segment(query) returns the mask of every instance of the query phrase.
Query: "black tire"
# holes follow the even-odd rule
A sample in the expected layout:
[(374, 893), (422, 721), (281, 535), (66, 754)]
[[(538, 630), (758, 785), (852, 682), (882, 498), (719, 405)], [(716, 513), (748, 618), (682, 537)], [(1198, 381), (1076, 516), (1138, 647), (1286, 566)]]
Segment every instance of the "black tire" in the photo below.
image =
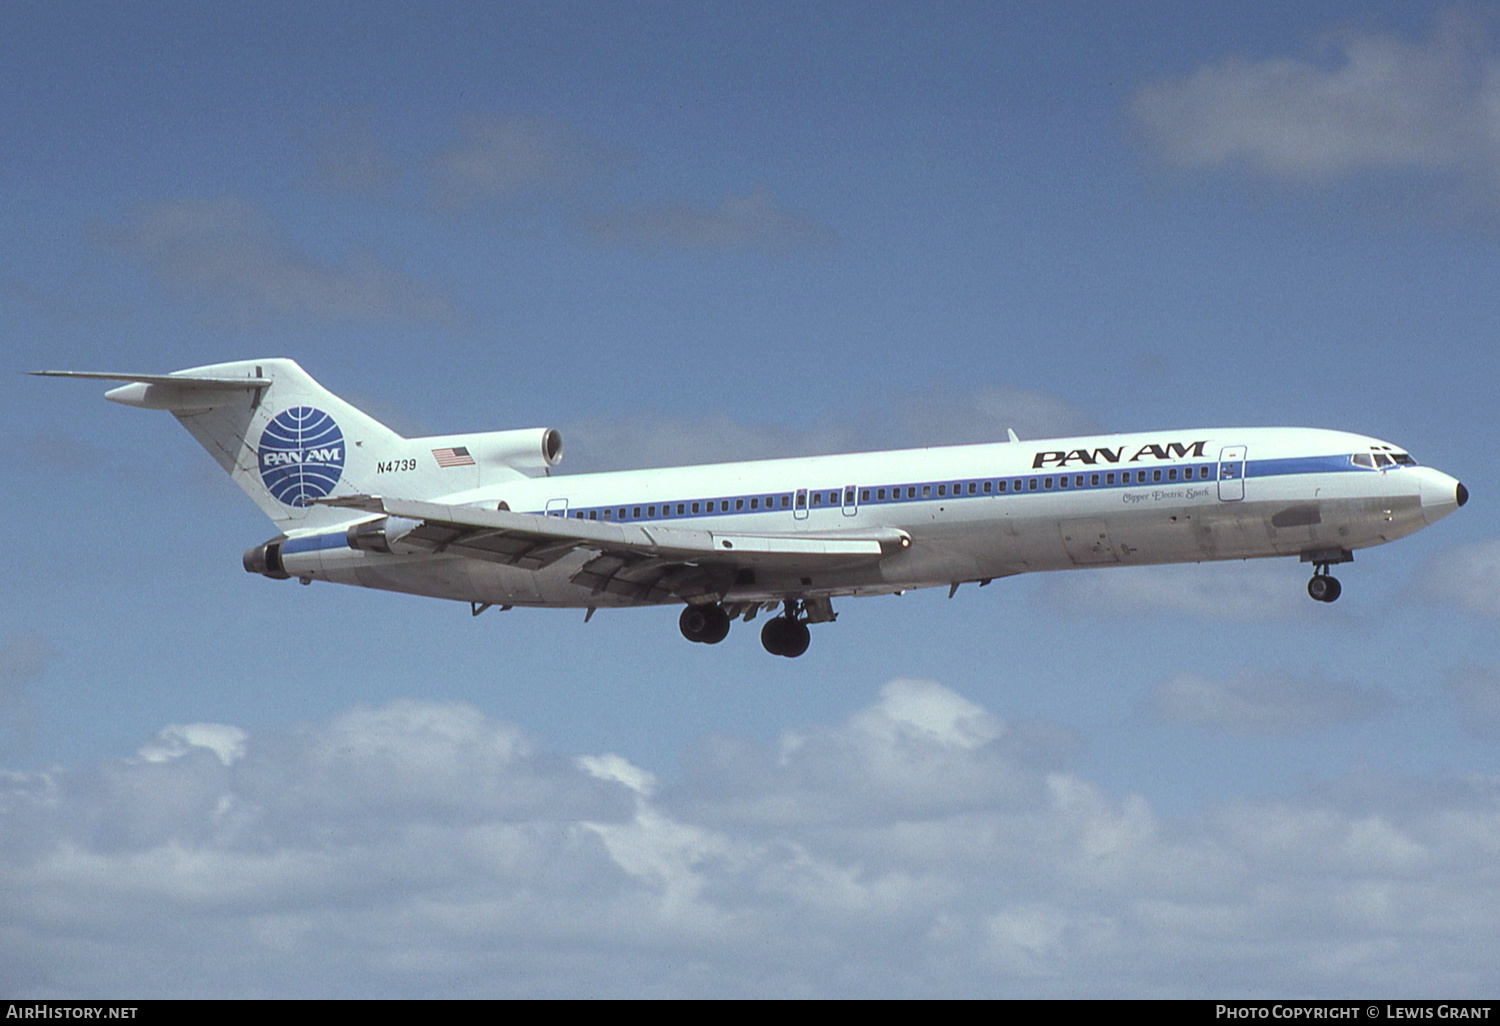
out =
[(718, 644), (726, 638), (730, 630), (731, 622), (729, 615), (718, 605), (706, 607), (709, 611), (710, 628), (703, 640), (705, 644)]
[(684, 637), (695, 643), (716, 644), (724, 640), (730, 630), (730, 617), (720, 606), (716, 605), (688, 605), (679, 616), (679, 627)]
[(1317, 601), (1329, 603), (1337, 600), (1341, 594), (1341, 584), (1336, 578), (1326, 575), (1318, 575), (1310, 579), (1307, 588), (1309, 596)]
[(779, 616), (766, 621), (761, 631), (761, 643), (766, 652), (772, 655), (781, 656), (787, 646), (788, 638), (786, 627), (789, 621), (784, 617)]
[(810, 632), (808, 626), (803, 622), (791, 620), (783, 620), (786, 624), (783, 647), (780, 654), (788, 658), (797, 658), (806, 652), (810, 643)]

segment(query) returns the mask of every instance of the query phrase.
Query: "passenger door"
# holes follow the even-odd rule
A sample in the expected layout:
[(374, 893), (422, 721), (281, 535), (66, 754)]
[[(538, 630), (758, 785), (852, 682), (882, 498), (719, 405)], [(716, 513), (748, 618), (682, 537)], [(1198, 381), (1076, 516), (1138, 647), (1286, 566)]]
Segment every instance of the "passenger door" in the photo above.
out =
[(1244, 499), (1245, 495), (1244, 481), (1247, 451), (1245, 446), (1229, 446), (1221, 449), (1218, 467), (1218, 496), (1221, 501), (1239, 501)]

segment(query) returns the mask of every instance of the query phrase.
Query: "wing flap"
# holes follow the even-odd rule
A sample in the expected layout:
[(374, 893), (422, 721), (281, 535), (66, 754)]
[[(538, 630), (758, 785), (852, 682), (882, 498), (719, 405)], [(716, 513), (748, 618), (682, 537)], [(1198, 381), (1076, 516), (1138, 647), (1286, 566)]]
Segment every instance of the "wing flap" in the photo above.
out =
[[(811, 564), (824, 566), (877, 560), (907, 547), (911, 541), (904, 531), (888, 528), (824, 533), (764, 533), (716, 532), (658, 524), (629, 524), (602, 522), (367, 495), (323, 498), (317, 502), (418, 522), (400, 541), (436, 552), (447, 552), (534, 568), (545, 566), (579, 550), (621, 558), (633, 565), (647, 559), (665, 567), (678, 562), (750, 568)], [(624, 568), (600, 566), (583, 571), (605, 582), (616, 579)]]

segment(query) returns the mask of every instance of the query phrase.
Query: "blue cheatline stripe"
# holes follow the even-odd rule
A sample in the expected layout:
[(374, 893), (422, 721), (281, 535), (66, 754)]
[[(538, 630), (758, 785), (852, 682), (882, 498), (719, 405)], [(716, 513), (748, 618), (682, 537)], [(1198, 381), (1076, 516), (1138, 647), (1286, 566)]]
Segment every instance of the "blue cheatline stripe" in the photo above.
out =
[[(1218, 460), (1204, 462), (1124, 469), (1096, 465), (1079, 474), (1078, 469), (1004, 477), (949, 479), (858, 486), (857, 507), (966, 499), (995, 498), (1144, 487), (1217, 486)], [(677, 520), (734, 515), (785, 514), (793, 509), (797, 492), (762, 492), (737, 495), (577, 507), (569, 506), (568, 517), (616, 522)], [(1320, 473), (1373, 472), (1352, 464), (1348, 453), (1323, 456), (1241, 461), (1241, 477), (1263, 478)], [(806, 489), (807, 511), (843, 510), (845, 486)], [(1178, 471), (1175, 480), (1167, 477), (1172, 470)]]
[(283, 542), (281, 549), (283, 555), (288, 554), (347, 547), (347, 540), (345, 531), (335, 533), (304, 536), (290, 538)]
[(1246, 477), (1260, 477), (1283, 476), (1318, 473), (1328, 473), (1366, 471), (1367, 468), (1357, 467), (1351, 463), (1349, 455), (1336, 455), (1332, 456), (1301, 457), (1251, 461), (1246, 466)]

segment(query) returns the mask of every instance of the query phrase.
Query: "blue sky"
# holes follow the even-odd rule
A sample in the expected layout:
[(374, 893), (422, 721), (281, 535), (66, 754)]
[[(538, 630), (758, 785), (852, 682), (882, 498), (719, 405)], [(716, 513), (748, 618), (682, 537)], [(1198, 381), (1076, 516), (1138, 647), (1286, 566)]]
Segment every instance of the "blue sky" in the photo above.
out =
[[(0, 991), (17, 995), (1495, 995), (1500, 837), (1500, 534), (1492, 504), (1500, 183), (1500, 26), (1483, 8), (1397, 4), (547, 4), (10, 4), (0, 9), (1, 432), (10, 527), (0, 608)], [(554, 425), (568, 439), (564, 471), (1103, 430), (1291, 423), (1386, 437), (1466, 482), (1475, 498), (1458, 516), (1342, 569), (1343, 600), (1315, 607), (1293, 562), (1101, 571), (846, 603), (800, 661), (767, 658), (749, 629), (712, 648), (681, 641), (672, 611), (487, 613), (429, 600), (251, 578), (238, 554), (275, 533), (170, 418), (105, 404), (97, 386), (24, 377), (42, 367), (153, 372), (252, 356), (292, 356), (325, 384), (408, 434)]]

